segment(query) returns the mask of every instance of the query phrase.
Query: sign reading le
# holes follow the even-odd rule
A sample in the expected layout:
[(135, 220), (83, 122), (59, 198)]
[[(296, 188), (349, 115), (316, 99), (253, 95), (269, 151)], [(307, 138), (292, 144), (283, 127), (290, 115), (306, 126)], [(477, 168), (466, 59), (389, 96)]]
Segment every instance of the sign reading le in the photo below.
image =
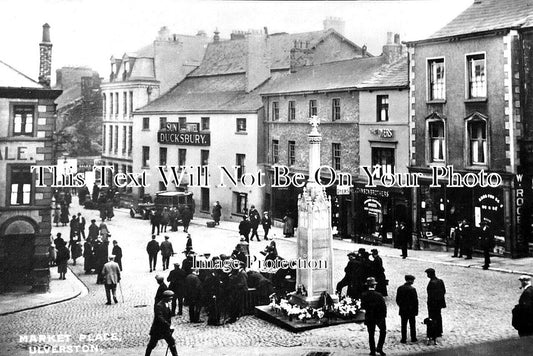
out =
[(169, 131), (159, 131), (157, 135), (158, 135), (158, 142), (165, 144), (187, 145), (202, 146), (210, 146), (210, 134), (208, 133), (189, 132)]

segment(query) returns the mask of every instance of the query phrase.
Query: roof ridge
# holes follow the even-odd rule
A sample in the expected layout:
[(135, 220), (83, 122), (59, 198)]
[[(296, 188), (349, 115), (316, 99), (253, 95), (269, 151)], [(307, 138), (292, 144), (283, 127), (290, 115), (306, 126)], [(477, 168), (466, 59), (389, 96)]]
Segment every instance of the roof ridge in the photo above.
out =
[(18, 70), (0, 59), (0, 63), (1, 63), (8, 67), (12, 70), (25, 77), (25, 78), (30, 80), (35, 83), (40, 85), (41, 84), (37, 81), (36, 81), (30, 77), (23, 73)]

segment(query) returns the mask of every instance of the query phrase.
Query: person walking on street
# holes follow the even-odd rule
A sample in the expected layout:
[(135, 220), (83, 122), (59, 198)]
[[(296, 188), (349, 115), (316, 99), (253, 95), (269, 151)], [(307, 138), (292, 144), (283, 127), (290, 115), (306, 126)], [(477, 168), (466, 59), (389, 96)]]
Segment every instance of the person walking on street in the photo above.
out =
[(106, 223), (102, 221), (99, 227), (99, 231), (101, 236), (102, 236), (102, 240), (104, 243), (108, 243), (109, 241), (110, 232), (108, 228)]
[(159, 235), (160, 231), (160, 227), (161, 215), (159, 211), (157, 210), (151, 210), (150, 213), (150, 220), (152, 227), (152, 235), (154, 235), (157, 229), (157, 235)]
[(212, 217), (215, 222), (216, 225), (220, 225), (221, 211), (222, 208), (218, 200), (216, 202), (213, 207), (212, 212)]
[(190, 322), (193, 323), (197, 323), (201, 322), (200, 317), (202, 291), (201, 290), (201, 282), (198, 276), (200, 272), (196, 269), (186, 276), (185, 283), (185, 300), (188, 305)]
[(462, 228), (463, 222), (459, 221), (456, 228), (455, 228), (453, 232), (454, 238), (454, 253), (451, 258), (462, 258), (464, 252), (462, 246)]
[(380, 293), (385, 297), (388, 296), (387, 287), (388, 282), (386, 278), (385, 271), (382, 258), (380, 257), (377, 249), (372, 249), (371, 252), (372, 256), (372, 260), (370, 266), (370, 276), (375, 277), (377, 283), (376, 290)]
[(156, 304), (163, 299), (163, 294), (168, 288), (166, 284), (164, 282), (164, 278), (163, 276), (158, 274), (158, 275), (155, 276), (155, 278), (159, 286), (156, 292), (154, 305), (158, 305)]
[(121, 261), (123, 256), (121, 247), (119, 246), (117, 240), (113, 240), (113, 244), (112, 255), (116, 256), (115, 257), (115, 261), (119, 266), (121, 272), (122, 270), (122, 265)]
[(79, 213), (77, 214), (78, 228), (79, 236), (83, 238), (84, 240), (86, 239), (85, 230), (86, 221), (84, 217)]
[(396, 302), (399, 307), (399, 314), (401, 318), (401, 343), (406, 343), (407, 328), (407, 324), (409, 321), (410, 329), (411, 342), (417, 342), (416, 333), (416, 324), (415, 319), (418, 314), (418, 298), (416, 289), (412, 286), (416, 277), (409, 275), (405, 275), (405, 284), (399, 287), (397, 290)]
[[(377, 283), (374, 277), (368, 277), (365, 283), (369, 289), (363, 293), (361, 299), (361, 308), (365, 310), (365, 324), (367, 327), (369, 337), (370, 355), (376, 355), (376, 352), (382, 356), (386, 355), (383, 350), (386, 334), (386, 320), (387, 310), (384, 298), (380, 293), (375, 290)], [(375, 330), (376, 326), (380, 329), (377, 348), (375, 344)]]
[(185, 234), (186, 233), (188, 233), (188, 230), (190, 222), (192, 219), (192, 213), (189, 207), (187, 206), (185, 206), (181, 214), (182, 216), (182, 221)]
[(96, 262), (96, 266), (95, 268), (97, 275), (97, 284), (104, 284), (104, 280), (102, 272), (103, 270), (104, 265), (108, 262), (108, 243), (104, 242), (103, 242), (99, 239), (97, 242), (95, 249)]
[(157, 342), (161, 339), (164, 339), (167, 343), (172, 356), (178, 356), (175, 344), (175, 340), (172, 336), (173, 330), (171, 327), (171, 312), (169, 304), (174, 294), (172, 291), (168, 290), (163, 293), (163, 299), (154, 306), (154, 319), (150, 331), (150, 339), (145, 352), (145, 356), (150, 356), (153, 349), (157, 346)]
[(170, 257), (175, 254), (174, 253), (172, 244), (169, 240), (169, 236), (164, 236), (165, 240), (161, 243), (160, 248), (162, 259), (163, 266), (163, 270), (165, 270), (169, 268), (169, 263)]
[(249, 234), (251, 229), (251, 225), (246, 214), (245, 216), (244, 214), (243, 219), (239, 224), (239, 234), (245, 238), (246, 242), (249, 242)]
[(260, 241), (258, 234), (258, 228), (261, 221), (261, 217), (254, 205), (251, 205), (251, 208), (249, 214), (250, 224), (252, 233), (250, 237), (250, 241), (253, 240), (254, 236), (256, 237), (257, 241)]
[(288, 210), (283, 218), (284, 225), (283, 223), (283, 232), (286, 238), (287, 237), (293, 237), (294, 235), (294, 224), (295, 222), (291, 212), (289, 211)]
[(437, 278), (434, 268), (429, 268), (425, 270), (427, 276), (430, 280), (427, 287), (427, 298), (428, 314), (429, 318), (436, 322), (436, 337), (441, 337), (443, 332), (442, 319), (441, 310), (446, 307), (445, 297), (446, 291), (444, 283), (441, 279)]
[(461, 238), (463, 251), (462, 252), (466, 255), (465, 259), (472, 259), (473, 245), (473, 235), (472, 237), (473, 232), (469, 222), (467, 221), (469, 220), (464, 219), (461, 228)]
[(159, 244), (156, 240), (156, 236), (152, 234), (152, 238), (148, 243), (146, 249), (148, 254), (149, 260), (150, 272), (155, 271), (157, 262), (157, 255), (160, 249)]
[(484, 255), (484, 262), (483, 269), (487, 270), (489, 267), (491, 262), (490, 257), (490, 253), (494, 247), (494, 235), (491, 228), (488, 220), (484, 219), (481, 224), (480, 236), (480, 240)]
[(121, 279), (120, 270), (119, 266), (114, 260), (114, 256), (109, 256), (109, 261), (104, 266), (102, 270), (103, 275), (107, 301), (106, 305), (111, 305), (111, 292), (113, 297), (113, 302), (118, 303), (116, 296), (116, 288)]
[(398, 232), (398, 237), (402, 252), (402, 255), (401, 255), (403, 259), (407, 258), (408, 254), (407, 255), (408, 244), (410, 239), (410, 235), (405, 222), (401, 221), (403, 222), (400, 222), (400, 228)]
[(88, 237), (88, 241), (89, 239), (92, 243), (93, 242), (98, 238), (99, 234), (99, 228), (96, 224), (96, 220), (94, 219), (91, 220), (91, 225), (89, 225), (89, 227), (88, 232), (89, 230)]
[(70, 240), (72, 240), (76, 237), (77, 237), (79, 233), (78, 228), (79, 230), (79, 226), (78, 221), (76, 215), (73, 215), (71, 220), (70, 223)]
[(68, 249), (63, 242), (58, 245), (56, 245), (58, 250), (57, 254), (56, 263), (58, 267), (58, 272), (60, 276), (59, 279), (65, 280), (67, 278), (65, 277), (67, 270), (67, 263), (70, 258), (70, 254)]
[(519, 277), (521, 284), (521, 288), (523, 291), (519, 299), (518, 306), (517, 304), (513, 310), (512, 326), (518, 331), (520, 337), (533, 335), (533, 287), (531, 283), (531, 277), (527, 275), (523, 275)]
[(168, 209), (165, 207), (162, 212), (161, 217), (160, 226), (160, 230), (161, 232), (165, 232), (167, 231), (167, 227), (169, 223), (170, 219), (170, 215)]
[(264, 211), (263, 214), (263, 216), (261, 220), (261, 224), (263, 228), (264, 232), (264, 240), (268, 240), (268, 236), (269, 230), (270, 230), (272, 225), (272, 221), (269, 215), (268, 211)]
[(182, 269), (180, 267), (179, 263), (174, 263), (174, 269), (168, 274), (167, 280), (169, 283), (169, 289), (173, 291), (174, 295), (172, 301), (172, 316), (176, 315), (176, 306), (178, 306), (178, 315), (182, 315), (183, 305), (183, 301), (185, 294), (185, 280), (187, 276), (186, 272)]
[(71, 252), (71, 257), (73, 260), (73, 265), (76, 265), (76, 260), (77, 258), (82, 256), (82, 248), (80, 243), (81, 241), (78, 235), (77, 234), (75, 235), (70, 237), (69, 245)]

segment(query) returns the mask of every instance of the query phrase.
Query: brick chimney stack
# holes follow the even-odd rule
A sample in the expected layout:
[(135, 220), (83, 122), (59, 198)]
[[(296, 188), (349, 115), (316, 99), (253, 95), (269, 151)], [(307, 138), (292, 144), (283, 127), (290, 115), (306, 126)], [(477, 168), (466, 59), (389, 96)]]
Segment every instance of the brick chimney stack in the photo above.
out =
[(385, 55), (387, 59), (388, 63), (392, 63), (396, 61), (402, 57), (403, 53), (403, 48), (401, 43), (399, 34), (394, 34), (394, 36), (392, 32), (387, 32), (387, 43), (383, 47), (383, 55)]
[(50, 40), (50, 27), (46, 22), (43, 26), (43, 30), (42, 41), (39, 45), (40, 49), (40, 61), (39, 76), (38, 80), (40, 84), (47, 88), (50, 88), (51, 80), (52, 49), (52, 44)]
[(216, 43), (220, 41), (220, 35), (219, 37), (220, 32), (218, 31), (218, 27), (214, 32), (213, 41), (214, 42)]

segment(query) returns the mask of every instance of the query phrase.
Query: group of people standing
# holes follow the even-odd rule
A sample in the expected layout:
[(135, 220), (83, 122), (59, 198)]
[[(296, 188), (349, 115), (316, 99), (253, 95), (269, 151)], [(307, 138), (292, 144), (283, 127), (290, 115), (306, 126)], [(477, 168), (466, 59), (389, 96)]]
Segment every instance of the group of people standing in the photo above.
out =
[(174, 232), (178, 231), (178, 223), (181, 221), (184, 230), (183, 231), (187, 233), (191, 221), (193, 216), (191, 209), (187, 205), (180, 210), (174, 207), (169, 209), (170, 208), (165, 207), (162, 209), (157, 209), (150, 211), (150, 221), (152, 228), (152, 235), (158, 235), (161, 233), (167, 232), (167, 229), (170, 225), (170, 231)]
[(354, 299), (360, 299), (361, 295), (366, 289), (366, 284), (367, 278), (374, 277), (377, 284), (376, 290), (384, 296), (388, 296), (387, 289), (388, 282), (386, 277), (382, 259), (379, 254), (377, 249), (372, 249), (370, 254), (364, 248), (360, 248), (357, 252), (351, 252), (347, 255), (349, 260), (344, 270), (345, 271), (345, 275), (342, 280), (337, 283), (336, 290), (337, 294), (340, 294), (343, 288), (347, 286), (347, 296)]
[(472, 259), (473, 248), (476, 243), (476, 239), (478, 242), (478, 246), (483, 249), (484, 259), (483, 269), (488, 269), (490, 265), (490, 253), (493, 249), (495, 244), (493, 232), (488, 219), (483, 219), (479, 228), (472, 227), (467, 219), (458, 222), (456, 229), (455, 227), (451, 233), (454, 243), (454, 253), (452, 257), (457, 258), (462, 258), (464, 254), (466, 259)]
[(254, 205), (251, 205), (250, 209), (247, 214), (243, 215), (242, 221), (239, 224), (239, 234), (248, 242), (252, 241), (255, 236), (257, 241), (260, 241), (260, 236), (259, 238), (258, 231), (259, 225), (261, 225), (263, 229), (264, 233), (263, 239), (268, 241), (268, 234), (272, 226), (272, 220), (268, 211), (264, 211), (262, 217)]

